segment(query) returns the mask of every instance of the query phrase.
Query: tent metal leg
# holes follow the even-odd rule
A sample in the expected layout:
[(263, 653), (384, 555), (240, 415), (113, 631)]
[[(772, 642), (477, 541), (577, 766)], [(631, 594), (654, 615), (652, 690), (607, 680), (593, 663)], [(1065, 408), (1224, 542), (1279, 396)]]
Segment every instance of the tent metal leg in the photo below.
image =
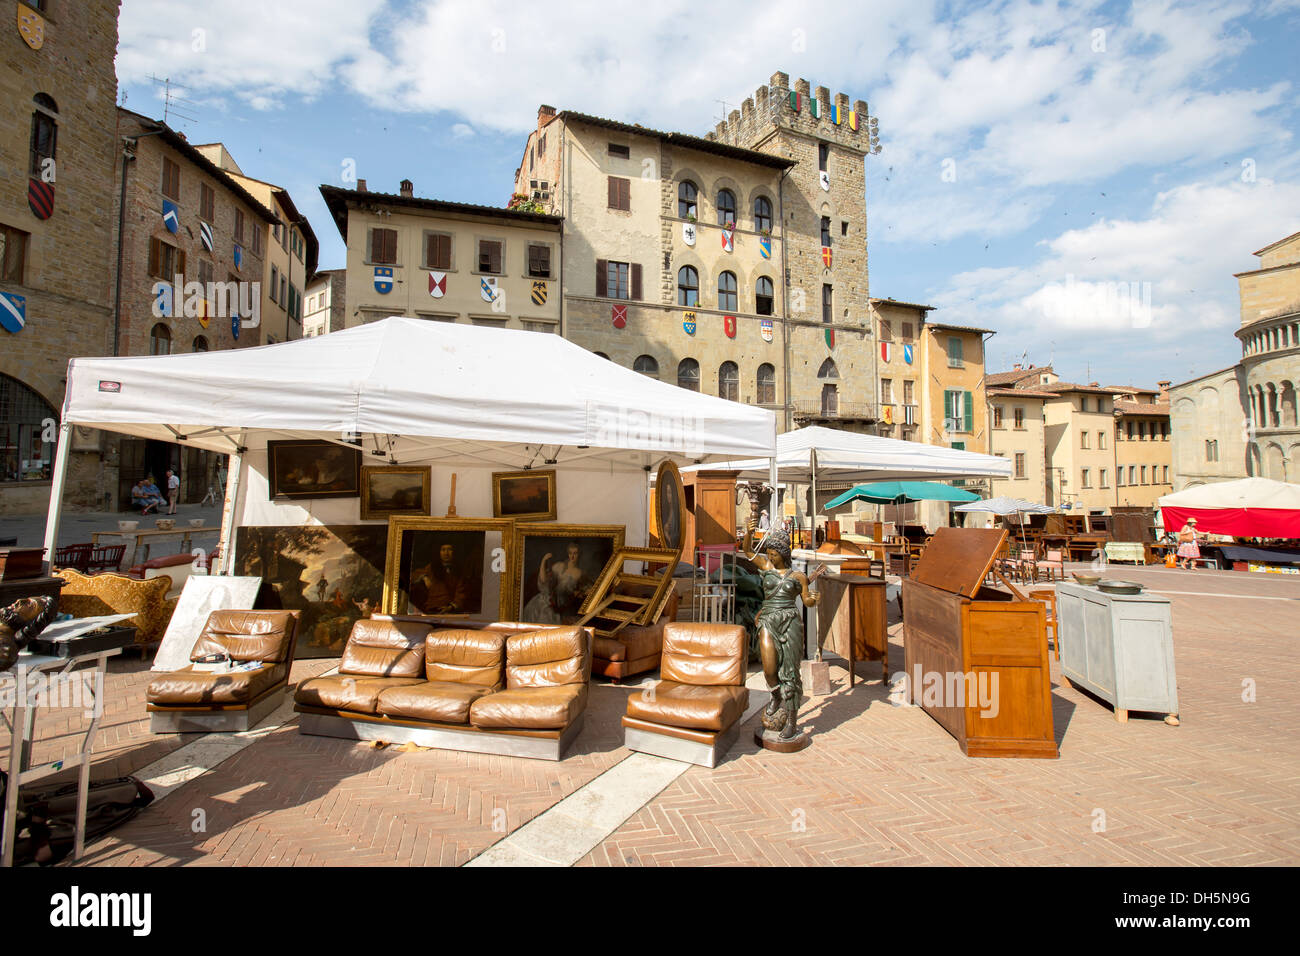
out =
[(243, 467), (243, 455), (238, 451), (230, 456), (226, 494), (223, 505), (220, 543), (219, 574), (229, 575), (233, 567), (234, 558), (233, 549), (233, 537), (238, 501), (242, 489)]
[(44, 539), (46, 567), (51, 573), (56, 552), (62, 505), (62, 498), (65, 482), (72, 427), (71, 423), (64, 421), (60, 426), (51, 486), (50, 501)]

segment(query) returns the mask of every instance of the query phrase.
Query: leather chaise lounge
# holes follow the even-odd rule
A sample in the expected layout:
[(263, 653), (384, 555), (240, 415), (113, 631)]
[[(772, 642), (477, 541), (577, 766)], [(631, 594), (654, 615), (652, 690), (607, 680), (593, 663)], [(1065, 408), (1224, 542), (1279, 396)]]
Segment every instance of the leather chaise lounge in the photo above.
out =
[(581, 730), (591, 671), (591, 632), (579, 627), (530, 628), (436, 629), (418, 622), (370, 618), (354, 625), (336, 675), (314, 678), (300, 684), (294, 698), (301, 733), (361, 740), (380, 740), (454, 750), (560, 760)]
[(207, 655), (222, 654), (241, 669), (224, 672), (196, 671), (194, 663), (179, 670), (157, 674), (148, 684), (146, 699), (152, 733), (211, 732), (243, 732), (256, 725), (282, 702), (292, 665), (299, 611), (213, 610), (191, 652), (192, 663)]

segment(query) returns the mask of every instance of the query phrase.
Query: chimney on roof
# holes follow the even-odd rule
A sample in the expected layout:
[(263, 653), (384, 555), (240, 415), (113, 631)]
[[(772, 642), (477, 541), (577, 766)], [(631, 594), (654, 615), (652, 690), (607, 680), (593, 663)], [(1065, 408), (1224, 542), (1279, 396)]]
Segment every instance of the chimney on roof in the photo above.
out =
[(537, 127), (539, 130), (550, 123), (554, 118), (556, 114), (556, 109), (552, 106), (543, 104), (539, 106), (537, 117)]
[(359, 192), (367, 192), (367, 184), (365, 179), (358, 179), (356, 183), (356, 190)]
[(411, 180), (407, 179), (403, 179), (400, 183), (400, 195), (407, 198), (413, 198), (413, 184)]
[(1094, 381), (1089, 383), (1089, 387), (1095, 387), (1093, 388), (1099, 387), (1099, 382)]
[(1162, 402), (1169, 400), (1169, 386), (1171, 385), (1171, 381), (1167, 380), (1158, 382), (1158, 400)]

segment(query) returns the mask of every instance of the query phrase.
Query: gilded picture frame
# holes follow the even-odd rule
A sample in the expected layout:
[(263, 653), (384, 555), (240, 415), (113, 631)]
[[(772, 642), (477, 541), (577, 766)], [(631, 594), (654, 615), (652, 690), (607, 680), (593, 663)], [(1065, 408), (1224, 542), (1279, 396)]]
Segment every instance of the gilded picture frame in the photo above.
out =
[(387, 519), (395, 516), (416, 515), (423, 516), (430, 514), (430, 501), (431, 469), (427, 466), (420, 467), (400, 466), (361, 466), (361, 520)]
[(626, 530), (623, 525), (544, 523), (517, 523), (514, 532), (515, 575), (514, 580), (513, 621), (552, 625), (576, 623), (590, 592), (600, 578), (613, 555), (623, 548)]
[(382, 608), (384, 614), (462, 619), (475, 622), (510, 621), (513, 616), (515, 570), (514, 553), (514, 520), (502, 518), (437, 518), (421, 516), (397, 516), (389, 519)]
[(534, 522), (555, 520), (557, 516), (556, 493), (556, 472), (552, 470), (527, 470), (515, 472), (493, 472), (492, 477), (493, 489), (492, 493), (494, 517), (524, 522)]

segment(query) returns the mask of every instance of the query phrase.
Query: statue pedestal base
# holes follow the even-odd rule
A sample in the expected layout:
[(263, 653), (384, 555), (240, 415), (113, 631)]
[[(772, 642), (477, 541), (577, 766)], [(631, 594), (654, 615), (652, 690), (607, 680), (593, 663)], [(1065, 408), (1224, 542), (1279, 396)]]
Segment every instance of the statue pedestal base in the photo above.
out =
[(762, 748), (780, 753), (792, 753), (800, 751), (811, 745), (811, 736), (805, 732), (801, 732), (792, 739), (784, 740), (780, 738), (779, 732), (764, 729), (760, 727), (755, 729), (754, 736), (755, 742)]
[(829, 665), (827, 661), (803, 660), (800, 664), (800, 676), (804, 693), (810, 696), (825, 696), (830, 694), (832, 690), (829, 674)]

